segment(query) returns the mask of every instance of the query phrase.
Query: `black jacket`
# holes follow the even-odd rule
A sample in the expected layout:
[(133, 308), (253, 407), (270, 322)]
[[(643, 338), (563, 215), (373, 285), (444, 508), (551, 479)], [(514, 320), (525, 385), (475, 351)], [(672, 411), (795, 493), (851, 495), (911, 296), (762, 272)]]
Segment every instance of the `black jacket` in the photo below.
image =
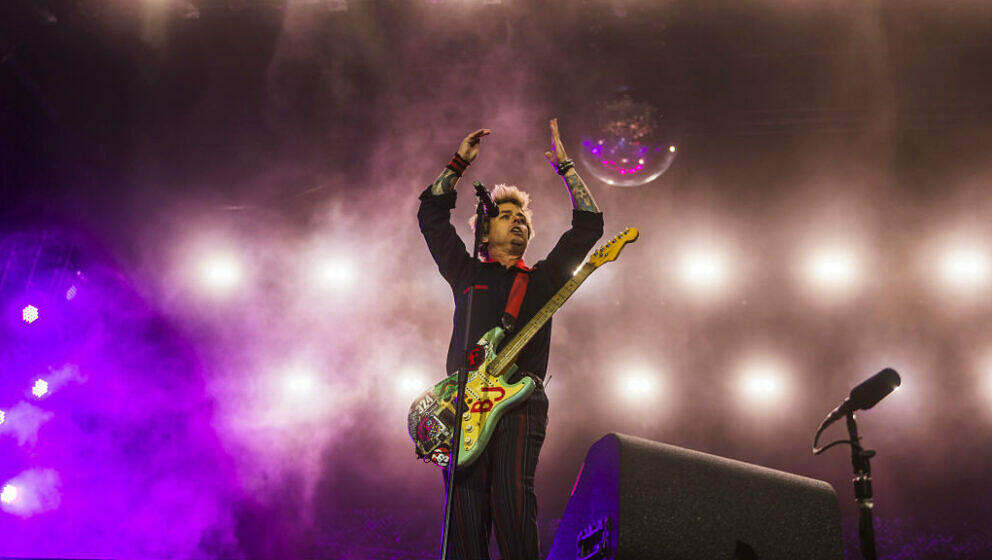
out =
[[(464, 361), (464, 354), (465, 311), (468, 287), (475, 269), (477, 276), (470, 337), (473, 343), (491, 328), (500, 325), (511, 287), (518, 272), (522, 270), (530, 274), (527, 290), (516, 324), (518, 329), (522, 328), (534, 315), (571, 277), (603, 232), (603, 214), (573, 209), (572, 227), (563, 234), (546, 259), (528, 268), (521, 260), (515, 267), (507, 268), (496, 262), (480, 262), (472, 257), (450, 221), (451, 209), (455, 207), (456, 192), (433, 196), (429, 188), (421, 194), (418, 218), (421, 231), (440, 272), (452, 289), (455, 303), (454, 324), (447, 356), (446, 369), (452, 374)], [(547, 369), (551, 328), (550, 320), (533, 338), (521, 353), (516, 363), (520, 369), (533, 373), (543, 379)]]

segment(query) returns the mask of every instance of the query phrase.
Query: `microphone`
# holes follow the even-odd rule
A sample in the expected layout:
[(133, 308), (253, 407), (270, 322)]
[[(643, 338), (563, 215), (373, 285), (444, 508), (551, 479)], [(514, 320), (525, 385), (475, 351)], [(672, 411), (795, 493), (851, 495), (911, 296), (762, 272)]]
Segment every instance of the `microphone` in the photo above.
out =
[(890, 393), (900, 386), (901, 382), (899, 374), (893, 368), (886, 368), (852, 389), (848, 398), (828, 415), (818, 429), (818, 434), (835, 421), (857, 410), (869, 410)]
[(485, 188), (482, 183), (475, 180), (473, 184), (476, 190), (476, 193), (484, 207), (486, 215), (489, 217), (497, 217), (499, 214), (499, 208), (494, 202), (489, 192)]

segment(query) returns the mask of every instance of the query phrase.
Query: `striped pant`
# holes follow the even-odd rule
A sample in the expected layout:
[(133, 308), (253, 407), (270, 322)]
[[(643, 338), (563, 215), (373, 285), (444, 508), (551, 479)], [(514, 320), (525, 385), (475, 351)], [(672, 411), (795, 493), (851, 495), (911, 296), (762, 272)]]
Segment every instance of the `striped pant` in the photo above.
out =
[(476, 462), (468, 467), (457, 471), (450, 530), (451, 541), (449, 558), (456, 560), (488, 560), (491, 528), (495, 524), (496, 538), (503, 560), (538, 560), (540, 556), (537, 520), (537, 502), (534, 490), (534, 477), (541, 448), (545, 438), (547, 422), (548, 400), (543, 388), (539, 386), (525, 402), (505, 414), (500, 420), (486, 449)]

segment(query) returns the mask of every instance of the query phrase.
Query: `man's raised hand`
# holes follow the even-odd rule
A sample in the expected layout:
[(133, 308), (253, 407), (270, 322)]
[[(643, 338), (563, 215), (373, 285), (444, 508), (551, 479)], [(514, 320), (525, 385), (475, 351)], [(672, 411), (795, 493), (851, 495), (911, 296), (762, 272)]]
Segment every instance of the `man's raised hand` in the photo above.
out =
[(557, 168), (558, 164), (563, 162), (568, 159), (560, 137), (557, 118), (553, 118), (550, 122), (550, 126), (552, 141), (552, 151), (545, 152), (545, 156), (552, 165)]
[(457, 151), (458, 156), (470, 163), (478, 157), (481, 139), (491, 133), (491, 129), (479, 129), (468, 135), (461, 143)]
[(552, 140), (552, 151), (545, 152), (545, 156), (554, 169), (561, 175), (572, 199), (573, 208), (580, 210), (592, 212), (599, 212), (598, 207), (584, 182), (574, 167), (574, 163), (569, 160), (562, 143), (559, 132), (557, 118), (550, 120), (550, 125)]

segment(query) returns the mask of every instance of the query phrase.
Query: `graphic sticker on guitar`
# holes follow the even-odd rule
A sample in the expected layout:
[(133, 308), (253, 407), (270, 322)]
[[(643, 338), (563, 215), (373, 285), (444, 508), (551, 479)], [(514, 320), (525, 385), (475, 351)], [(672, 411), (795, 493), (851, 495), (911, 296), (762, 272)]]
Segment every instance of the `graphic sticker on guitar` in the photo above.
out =
[(468, 363), (471, 369), (475, 369), (484, 362), (486, 356), (486, 352), (485, 348), (481, 345), (476, 345), (469, 354), (468, 359)]

